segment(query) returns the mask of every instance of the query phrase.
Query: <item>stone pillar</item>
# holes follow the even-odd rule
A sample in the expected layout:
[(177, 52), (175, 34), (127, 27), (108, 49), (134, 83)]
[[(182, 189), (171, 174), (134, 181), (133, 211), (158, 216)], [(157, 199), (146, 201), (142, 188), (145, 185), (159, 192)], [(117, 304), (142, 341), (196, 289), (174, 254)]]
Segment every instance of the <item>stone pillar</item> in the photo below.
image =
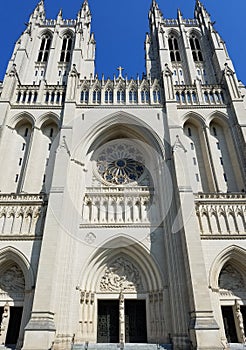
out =
[(10, 316), (10, 308), (8, 303), (7, 302), (4, 306), (4, 310), (2, 315), (2, 319), (0, 327), (0, 345), (4, 345), (5, 343), (7, 332)]
[(120, 340), (119, 338), (120, 343), (124, 343), (125, 341), (125, 316), (124, 299), (124, 295), (122, 291), (121, 291), (119, 295), (119, 328)]

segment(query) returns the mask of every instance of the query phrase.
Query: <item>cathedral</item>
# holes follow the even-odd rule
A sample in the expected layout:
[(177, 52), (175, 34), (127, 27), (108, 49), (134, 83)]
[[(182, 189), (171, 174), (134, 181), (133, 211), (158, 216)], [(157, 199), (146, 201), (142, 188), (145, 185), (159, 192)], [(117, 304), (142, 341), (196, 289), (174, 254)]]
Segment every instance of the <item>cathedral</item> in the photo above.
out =
[(205, 350), (245, 349), (246, 333), (246, 88), (238, 79), (224, 41), (216, 30), (209, 14), (200, 0), (195, 0), (194, 17), (186, 20), (179, 10), (175, 19), (165, 18), (156, 0), (150, 0), (149, 29), (145, 39), (145, 74), (132, 78), (123, 75), (121, 66), (111, 79), (95, 74), (96, 41), (91, 29), (92, 16), (88, 1), (84, 0), (75, 19), (64, 19), (61, 10), (56, 19), (46, 19), (44, 4), (41, 0), (32, 13), (24, 31), (16, 43), (0, 88), (0, 344), (0, 349), (47, 350)]

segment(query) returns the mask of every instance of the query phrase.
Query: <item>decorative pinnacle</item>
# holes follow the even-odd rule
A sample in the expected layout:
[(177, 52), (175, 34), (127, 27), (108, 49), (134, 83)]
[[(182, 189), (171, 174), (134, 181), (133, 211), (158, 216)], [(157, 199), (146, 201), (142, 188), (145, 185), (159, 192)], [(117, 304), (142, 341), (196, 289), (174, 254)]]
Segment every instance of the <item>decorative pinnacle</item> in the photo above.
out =
[(120, 66), (116, 69), (119, 71), (119, 78), (122, 78), (122, 72), (124, 69), (124, 68)]

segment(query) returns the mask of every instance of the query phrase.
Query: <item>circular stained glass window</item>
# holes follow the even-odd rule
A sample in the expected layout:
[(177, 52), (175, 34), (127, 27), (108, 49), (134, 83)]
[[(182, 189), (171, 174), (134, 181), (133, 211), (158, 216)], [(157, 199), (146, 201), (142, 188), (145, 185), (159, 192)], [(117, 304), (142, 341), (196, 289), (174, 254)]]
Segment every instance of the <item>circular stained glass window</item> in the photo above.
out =
[(97, 158), (97, 168), (98, 172), (103, 179), (108, 182), (114, 184), (121, 185), (137, 181), (141, 177), (145, 170), (144, 159), (142, 155), (137, 148), (132, 145), (125, 142), (119, 143), (115, 144), (111, 144), (104, 148), (100, 153)]

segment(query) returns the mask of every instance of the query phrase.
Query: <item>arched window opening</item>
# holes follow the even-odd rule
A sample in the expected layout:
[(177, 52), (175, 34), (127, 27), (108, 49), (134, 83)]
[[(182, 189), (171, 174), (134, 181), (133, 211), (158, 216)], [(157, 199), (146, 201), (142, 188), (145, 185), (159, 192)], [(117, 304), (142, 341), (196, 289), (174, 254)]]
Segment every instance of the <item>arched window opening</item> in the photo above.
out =
[(193, 60), (196, 62), (202, 62), (203, 60), (202, 52), (201, 51), (201, 47), (198, 39), (194, 36), (194, 35), (190, 37), (190, 45), (192, 52)]
[(130, 90), (129, 93), (129, 102), (132, 103), (137, 103), (137, 92), (134, 90)]
[(172, 62), (180, 62), (181, 60), (180, 52), (179, 51), (178, 40), (174, 36), (170, 36), (168, 40), (169, 49), (170, 53), (170, 58)]
[(60, 58), (60, 62), (66, 62), (66, 63), (70, 62), (71, 57), (72, 43), (72, 39), (71, 35), (68, 34), (63, 37), (62, 48)]
[(141, 93), (141, 102), (144, 103), (148, 103), (149, 101), (149, 92), (146, 90), (142, 90)]
[(176, 101), (179, 102), (180, 102), (180, 95), (178, 91), (176, 94)]
[(154, 90), (153, 93), (153, 97), (154, 103), (160, 103), (160, 91), (158, 90)]
[(105, 103), (113, 103), (113, 94), (112, 90), (109, 90), (105, 91)]
[(117, 93), (117, 102), (120, 103), (124, 103), (125, 101), (125, 92), (122, 90), (118, 90)]
[(37, 61), (40, 62), (47, 62), (50, 48), (51, 44), (51, 36), (49, 34), (44, 34), (41, 40), (41, 43), (39, 52)]
[(94, 90), (93, 93), (93, 103), (100, 103), (101, 101), (101, 92), (98, 90)]
[(81, 93), (81, 103), (88, 103), (89, 95), (89, 91), (87, 90), (83, 90)]

